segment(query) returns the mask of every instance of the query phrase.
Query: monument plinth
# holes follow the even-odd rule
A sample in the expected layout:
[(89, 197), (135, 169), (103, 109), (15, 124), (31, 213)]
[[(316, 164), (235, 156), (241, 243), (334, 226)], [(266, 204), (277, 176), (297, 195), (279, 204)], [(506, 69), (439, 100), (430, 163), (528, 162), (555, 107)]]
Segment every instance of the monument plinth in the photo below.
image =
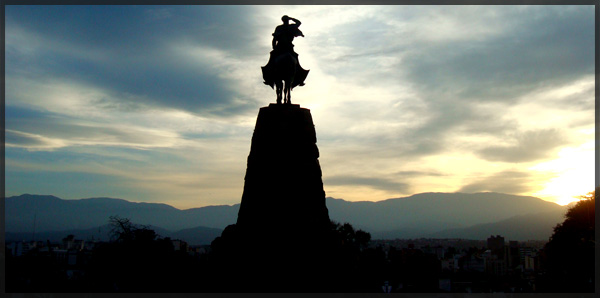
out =
[[(224, 230), (221, 236), (213, 241), (213, 251), (220, 260), (220, 276), (226, 276), (230, 283), (221, 285), (231, 291), (252, 292), (323, 291), (329, 283), (328, 270), (328, 263), (331, 258), (331, 226), (325, 199), (320, 166), (318, 161), (319, 153), (316, 143), (316, 135), (310, 111), (297, 105), (285, 104), (273, 104), (260, 109), (252, 139), (251, 151), (248, 157), (244, 188), (237, 223), (229, 226)], [(301, 283), (301, 287), (293, 286)]]
[(325, 202), (325, 193), (323, 188), (321, 168), (318, 160), (319, 152), (316, 143), (316, 134), (310, 110), (294, 105), (271, 104), (270, 106), (261, 108), (257, 119), (247, 164), (243, 194), (237, 222), (237, 228), (251, 234), (256, 234), (256, 239), (278, 234), (278, 241), (286, 240), (282, 233), (282, 228), (288, 233), (292, 232), (296, 235), (310, 238), (321, 230), (326, 229), (329, 224), (328, 211)]

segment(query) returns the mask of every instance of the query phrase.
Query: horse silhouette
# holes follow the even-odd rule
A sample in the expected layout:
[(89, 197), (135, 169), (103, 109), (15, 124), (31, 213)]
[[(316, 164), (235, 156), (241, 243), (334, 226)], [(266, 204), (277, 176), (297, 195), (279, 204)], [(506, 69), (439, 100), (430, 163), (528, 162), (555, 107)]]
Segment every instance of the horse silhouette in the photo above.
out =
[(295, 55), (289, 52), (284, 52), (273, 57), (266, 66), (262, 67), (264, 81), (265, 85), (269, 85), (276, 90), (277, 100), (277, 104), (285, 103), (286, 104), (291, 104), (291, 90), (298, 85), (302, 86), (304, 85), (304, 81), (309, 71), (302, 68), (299, 64), (298, 60)]

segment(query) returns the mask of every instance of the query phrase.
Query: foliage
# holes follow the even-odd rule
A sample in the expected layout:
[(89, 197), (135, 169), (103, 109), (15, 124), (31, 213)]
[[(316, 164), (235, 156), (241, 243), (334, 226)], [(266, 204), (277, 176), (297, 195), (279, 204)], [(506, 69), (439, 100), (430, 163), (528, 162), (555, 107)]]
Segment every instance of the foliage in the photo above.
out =
[(189, 280), (199, 278), (198, 264), (199, 260), (182, 251), (175, 251), (170, 238), (163, 238), (147, 226), (133, 224), (129, 219), (111, 216), (109, 220), (112, 227), (112, 237), (114, 241), (102, 245), (95, 250), (89, 267), (87, 276), (92, 290), (97, 291), (142, 292), (140, 291), (158, 292), (171, 290), (175, 288), (185, 291), (198, 288), (197, 283)]
[(595, 245), (595, 237), (594, 233), (595, 229), (595, 191), (593, 191), (584, 196), (580, 196), (580, 200), (572, 207), (567, 211), (564, 222), (559, 224), (554, 228), (554, 232), (548, 244), (552, 245), (567, 242), (572, 245)]
[(331, 220), (331, 229), (333, 233), (335, 238), (341, 242), (342, 246), (348, 247), (357, 248), (361, 250), (367, 247), (371, 237), (370, 233), (366, 232), (362, 230), (355, 230), (353, 226), (349, 223), (341, 224)]
[(109, 216), (109, 222), (111, 226), (111, 238), (119, 242), (129, 242), (133, 241), (144, 242), (149, 242), (157, 239), (158, 237), (155, 231), (149, 228), (149, 226), (143, 225), (136, 225), (131, 222), (129, 218), (123, 218), (116, 216)]
[[(371, 238), (370, 234), (354, 227), (348, 223), (341, 224), (331, 221), (326, 226), (318, 228), (291, 223), (281, 224), (273, 227), (267, 232), (244, 230), (244, 227), (233, 224), (225, 228), (221, 235), (211, 243), (211, 252), (209, 256), (209, 269), (216, 278), (211, 282), (218, 289), (222, 287), (234, 292), (263, 291), (267, 288), (271, 291), (285, 291), (290, 289), (290, 281), (303, 285), (297, 289), (310, 292), (333, 291), (372, 291), (371, 279), (375, 277), (367, 263), (385, 263), (385, 253), (371, 255), (367, 247)], [(256, 275), (257, 270), (266, 270), (263, 274)], [(377, 288), (382, 285), (377, 280)]]
[(544, 249), (547, 275), (545, 279), (545, 285), (548, 291), (567, 292), (594, 291), (595, 229), (595, 196), (596, 190), (584, 196), (580, 196), (581, 200), (568, 210), (565, 216), (565, 220), (554, 228), (554, 232)]

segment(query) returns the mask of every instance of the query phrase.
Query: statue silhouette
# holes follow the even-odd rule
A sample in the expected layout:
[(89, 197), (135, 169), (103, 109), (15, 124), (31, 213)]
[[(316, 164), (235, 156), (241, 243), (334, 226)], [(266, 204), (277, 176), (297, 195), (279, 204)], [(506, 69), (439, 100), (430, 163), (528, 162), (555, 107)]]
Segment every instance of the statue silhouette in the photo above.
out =
[[(304, 81), (309, 71), (303, 69), (300, 65), (298, 59), (298, 55), (293, 49), (294, 45), (292, 43), (294, 37), (300, 36), (305, 37), (298, 27), (302, 24), (299, 20), (285, 15), (282, 18), (283, 24), (276, 27), (273, 37), (272, 44), (273, 49), (270, 53), (270, 57), (266, 66), (261, 67), (265, 84), (276, 88), (277, 99), (277, 103), (281, 105), (282, 96), (285, 104), (291, 104), (291, 91), (295, 86), (304, 86)], [(290, 25), (290, 21), (295, 22)]]

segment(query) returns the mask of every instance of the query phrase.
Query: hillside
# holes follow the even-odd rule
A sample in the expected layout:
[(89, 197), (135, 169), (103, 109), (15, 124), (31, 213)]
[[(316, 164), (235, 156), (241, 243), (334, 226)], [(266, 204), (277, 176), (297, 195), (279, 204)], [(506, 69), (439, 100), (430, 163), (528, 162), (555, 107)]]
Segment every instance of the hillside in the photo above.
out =
[[(567, 207), (562, 206), (533, 197), (493, 193), (421, 193), (409, 197), (392, 199), (376, 202), (351, 202), (340, 199), (327, 198), (326, 203), (331, 219), (342, 223), (348, 222), (356, 227), (372, 233), (374, 239), (381, 238), (416, 238), (420, 237), (485, 239), (492, 234), (501, 234), (509, 238), (520, 239), (529, 237), (533, 240), (546, 240), (549, 232), (561, 219)], [(25, 195), (6, 198), (6, 231), (10, 233), (31, 233), (35, 227), (37, 233), (57, 231), (78, 231), (93, 230), (107, 224), (109, 216), (114, 215), (130, 219), (137, 224), (159, 227), (170, 233), (182, 233), (190, 237), (206, 238), (236, 222), (239, 204), (231, 205), (211, 206), (181, 210), (165, 204), (153, 203), (135, 203), (120, 199), (96, 198), (73, 200), (63, 200), (55, 196)]]

